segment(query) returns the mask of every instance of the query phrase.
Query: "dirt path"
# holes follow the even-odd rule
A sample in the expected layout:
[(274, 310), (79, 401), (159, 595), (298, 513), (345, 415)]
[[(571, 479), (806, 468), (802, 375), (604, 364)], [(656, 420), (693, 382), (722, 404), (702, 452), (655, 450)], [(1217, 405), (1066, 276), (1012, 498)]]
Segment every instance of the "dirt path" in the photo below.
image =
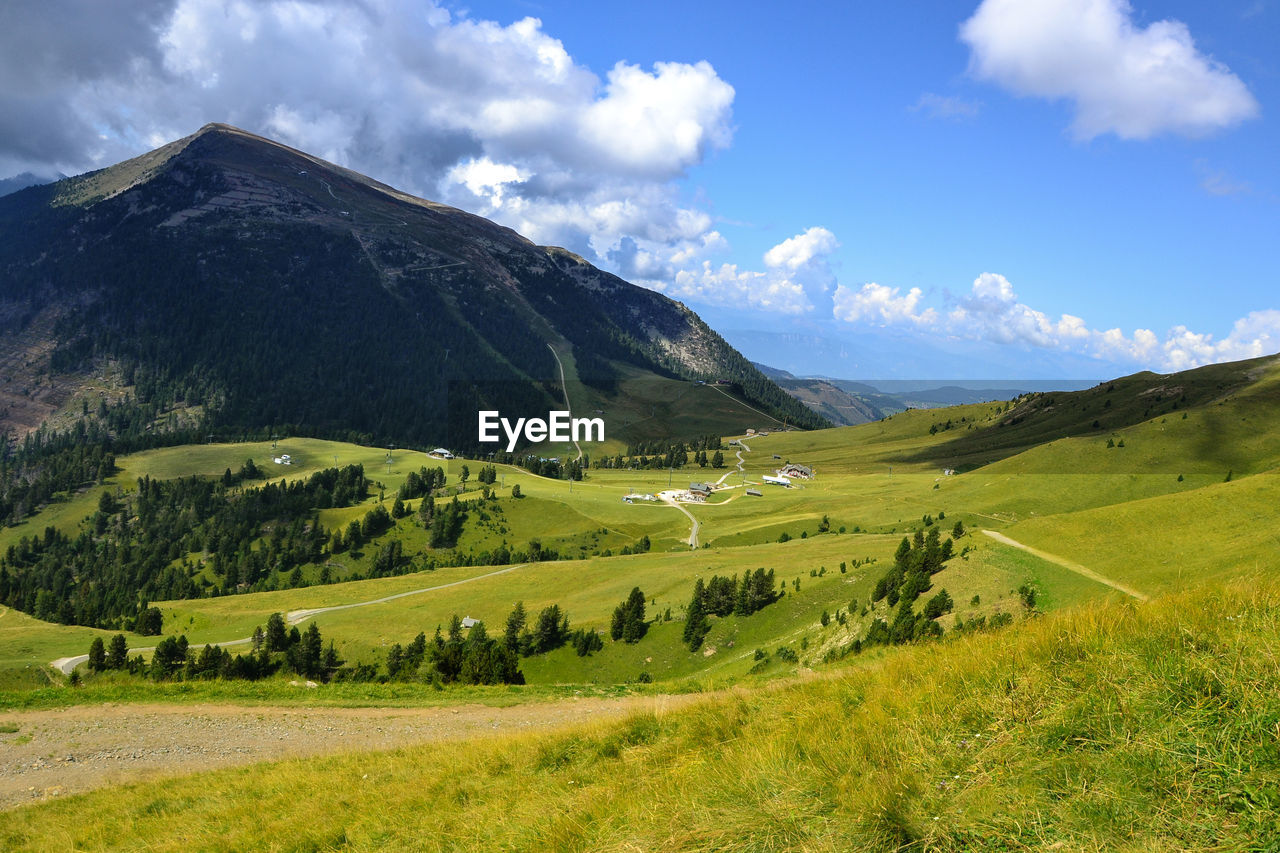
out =
[[(746, 443), (744, 439), (738, 439), (738, 443), (741, 448), (735, 453), (737, 460), (736, 473), (745, 475), (744, 461), (742, 453), (744, 449), (748, 454), (752, 450)], [(730, 471), (725, 473), (715, 484), (722, 485), (727, 478), (736, 472)]]
[[(483, 580), (517, 570), (528, 565), (528, 563), (514, 565), (488, 573), (471, 577), (448, 583), (425, 588), (416, 589), (387, 596), (369, 601), (290, 611), (286, 615), (286, 622), (290, 625), (294, 625), (314, 616), (324, 613), (379, 604), (402, 598)], [(249, 640), (233, 641), (236, 642), (249, 642)]]
[(690, 547), (696, 549), (698, 546), (698, 533), (700, 525), (696, 517), (685, 508), (674, 496), (679, 492), (672, 490), (658, 492), (657, 497), (666, 505), (675, 508), (685, 515), (691, 521), (691, 532), (687, 541)]
[(1097, 573), (1082, 565), (1053, 554), (1032, 547), (1016, 541), (1003, 534), (996, 531), (984, 529), (983, 533), (996, 541), (1025, 551), (1047, 561), (1051, 562), (1087, 578), (1110, 587), (1130, 596), (1142, 601), (1147, 601), (1150, 597), (1134, 589)]
[[(528, 563), (514, 565), (495, 571), (444, 584), (411, 590), (368, 601), (290, 611), (284, 616), (288, 625), (296, 625), (314, 616), (324, 613), (379, 604), (402, 598), (474, 582), (500, 575), (528, 566)], [(49, 665), (68, 676), (76, 667), (88, 660), (88, 654), (56, 659)], [(223, 647), (242, 645), (250, 643), (253, 638), (239, 638), (211, 644)], [(153, 652), (155, 647), (131, 647), (129, 652)]]
[[(568, 410), (572, 419), (572, 408), (570, 403), (563, 365), (554, 347), (548, 342), (548, 346), (551, 351), (559, 369), (560, 378), (565, 401), (566, 410)], [(583, 452), (578, 442), (574, 438), (572, 442), (577, 452), (576, 462), (581, 462), (583, 456)]]
[(716, 385), (708, 385), (740, 405), (767, 418), (780, 426), (786, 426), (785, 422), (777, 418), (751, 406), (733, 396), (723, 389)]
[(471, 704), (451, 707), (386, 709), (372, 708), (243, 707), (223, 705), (108, 705), (39, 711), (0, 712), (0, 722), (17, 726), (18, 732), (0, 735), (0, 810), (66, 794), (136, 781), (290, 757), (397, 748), (408, 745), (535, 731), (547, 731), (644, 712), (664, 713), (700, 700), (699, 694), (602, 699), (597, 697), (538, 702), (503, 708)]

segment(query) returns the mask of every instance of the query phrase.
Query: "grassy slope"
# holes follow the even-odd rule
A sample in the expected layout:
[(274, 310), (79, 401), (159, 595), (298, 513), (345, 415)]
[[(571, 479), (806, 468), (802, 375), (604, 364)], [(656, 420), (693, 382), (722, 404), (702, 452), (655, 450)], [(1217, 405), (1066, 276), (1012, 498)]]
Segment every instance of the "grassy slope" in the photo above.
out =
[(1274, 724), (1280, 717), (1280, 677), (1273, 654), (1280, 637), (1280, 586), (1267, 582), (1208, 588), (1139, 606), (1124, 602), (1080, 608), (993, 634), (892, 652), (805, 683), (729, 691), (681, 712), (643, 714), (625, 722), (548, 735), (499, 737), (449, 745), (279, 763), (117, 788), (0, 814), (0, 845), (11, 850), (140, 846), (153, 850), (386, 849), (792, 849), (825, 850), (872, 849), (1265, 849), (1280, 818)]
[[(1038, 394), (1025, 398), (995, 424), (982, 429), (960, 431), (946, 444), (926, 449), (914, 456), (916, 460), (967, 468), (988, 463), (1066, 436), (1096, 436), (1168, 415), (1176, 416), (1190, 407), (1207, 407), (1254, 388), (1260, 379), (1271, 383), (1271, 406), (1278, 396), (1274, 383), (1280, 368), (1275, 355), (1246, 361), (1211, 365), (1167, 376), (1143, 372), (1104, 383), (1086, 391)], [(1205, 434), (1206, 443), (1213, 437)]]
[[(680, 543), (687, 534), (686, 518), (666, 506), (621, 503), (627, 490), (656, 491), (668, 485), (667, 471), (592, 471), (589, 481), (572, 485), (501, 468), (503, 495), (517, 481), (529, 497), (519, 502), (503, 497), (488, 522), (472, 521), (462, 541), (463, 550), (490, 549), (505, 540), (519, 547), (534, 537), (572, 557), (650, 536), (655, 550), (645, 556), (547, 564), (425, 596), (319, 618), (321, 626), (355, 660), (445, 622), (453, 612), (479, 617), (496, 629), (516, 599), (533, 608), (560, 602), (578, 625), (604, 628), (614, 605), (636, 584), (659, 601), (651, 616), (670, 607), (677, 618), (695, 577), (713, 571), (729, 574), (758, 565), (777, 568), (780, 578), (807, 577), (809, 570), (871, 556), (886, 558), (899, 536), (918, 526), (921, 515), (947, 513), (944, 530), (960, 518), (969, 526), (1008, 527), (1013, 537), (1154, 592), (1206, 571), (1228, 574), (1264, 558), (1275, 541), (1262, 521), (1274, 499), (1271, 474), (1221, 485), (1220, 460), (1204, 461), (1203, 433), (1245, 453), (1237, 473), (1255, 470), (1280, 458), (1280, 437), (1256, 427), (1274, 411), (1279, 380), (1269, 377), (1221, 404), (1136, 425), (1115, 434), (1126, 446), (1107, 449), (1102, 437), (1058, 440), (965, 475), (944, 477), (935, 466), (894, 462), (945, 442), (954, 429), (981, 428), (1002, 416), (998, 404), (982, 404), (944, 410), (909, 411), (879, 423), (814, 433), (775, 434), (750, 440), (746, 476), (754, 481), (789, 458), (815, 466), (820, 476), (797, 489), (767, 489), (763, 498), (747, 498), (736, 488), (723, 503), (692, 508), (713, 551), (688, 554)], [(440, 463), (413, 452), (397, 451), (389, 472), (381, 449), (304, 439), (286, 439), (273, 449), (269, 443), (168, 448), (123, 458), (121, 485), (144, 473), (164, 478), (192, 472), (215, 474), (251, 456), (266, 467), (300, 477), (327, 465), (359, 462), (392, 493), (410, 470)], [(164, 605), (168, 632), (185, 632), (195, 643), (244, 637), (271, 612), (359, 601), (490, 572), (479, 568), (442, 570), (431, 575)], [(656, 629), (646, 648), (611, 650), (585, 661), (566, 654), (530, 664), (529, 675), (536, 680), (630, 679), (643, 670), (664, 678), (725, 669), (724, 658), (698, 661), (681, 652), (674, 633)], [(82, 653), (84, 636), (32, 622), (0, 642), (0, 657), (25, 665), (44, 653)], [(943, 584), (962, 603), (977, 593), (989, 604), (1037, 573), (1000, 571), (993, 567)], [(867, 596), (864, 588), (831, 587), (830, 575), (804, 589), (805, 617), (811, 625), (819, 612)], [(752, 647), (794, 639), (794, 628), (760, 616), (739, 638), (727, 627), (710, 641)], [(1043, 568), (1042, 601), (1072, 600), (1083, 582), (1066, 571)], [(780, 533), (813, 535), (825, 513), (834, 527), (878, 534), (775, 543)], [(398, 532), (412, 554), (425, 545), (425, 532), (408, 518)], [(96, 490), (60, 506), (64, 520), (91, 508)], [(324, 512), (324, 523), (337, 526), (368, 511), (367, 506)], [(676, 485), (725, 473), (691, 467), (669, 478)], [(366, 547), (363, 557), (341, 556), (335, 561), (347, 571), (364, 567), (377, 549)], [(287, 470), (266, 462), (272, 453), (290, 452), (297, 463)], [(929, 434), (929, 425), (952, 420), (953, 430)], [(740, 659), (726, 671), (739, 674), (750, 664)], [(447, 463), (455, 484), (461, 462)], [(26, 533), (19, 528), (0, 534), (0, 539)]]

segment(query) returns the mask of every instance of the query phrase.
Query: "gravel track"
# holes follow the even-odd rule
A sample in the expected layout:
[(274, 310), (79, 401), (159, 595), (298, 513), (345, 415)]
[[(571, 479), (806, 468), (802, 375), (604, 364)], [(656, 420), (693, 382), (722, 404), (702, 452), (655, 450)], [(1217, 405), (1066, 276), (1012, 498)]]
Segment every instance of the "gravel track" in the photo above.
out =
[(8, 809), (32, 802), (113, 785), (291, 757), (391, 749), (411, 745), (524, 732), (547, 731), (648, 711), (660, 713), (697, 701), (697, 694), (611, 698), (592, 697), (529, 703), (503, 708), (475, 704), (425, 708), (361, 708), (259, 707), (207, 704), (196, 705), (114, 704), (34, 711), (0, 712), (0, 722), (18, 726), (18, 732), (0, 734), (0, 809)]

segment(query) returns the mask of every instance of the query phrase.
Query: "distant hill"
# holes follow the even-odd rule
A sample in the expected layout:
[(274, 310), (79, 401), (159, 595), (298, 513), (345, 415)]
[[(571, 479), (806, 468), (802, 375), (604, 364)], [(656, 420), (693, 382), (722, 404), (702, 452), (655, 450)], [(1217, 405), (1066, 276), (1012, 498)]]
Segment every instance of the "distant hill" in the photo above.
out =
[(819, 376), (797, 377), (787, 371), (754, 362), (755, 366), (799, 401), (838, 425), (853, 425), (879, 419), (906, 409), (932, 408), (1007, 400), (1038, 391), (1082, 390), (1098, 383), (1092, 380), (996, 380), (964, 382), (937, 380), (851, 380)]
[(826, 423), (780, 390), (684, 305), (595, 268), (566, 250), (539, 246), (488, 220), (403, 193), (355, 172), (230, 126), (213, 124), (190, 136), (104, 170), (16, 192), (0, 202), (0, 428), (25, 433), (77, 394), (89, 393), (88, 415), (123, 388), (142, 410), (130, 428), (160, 431), (187, 425), (190, 431), (230, 437), (265, 430), (414, 445), (474, 436), (476, 407), (540, 411), (564, 407), (560, 378), (581, 382), (594, 408), (616, 393), (620, 379), (715, 380), (756, 409), (808, 428)]
[[(1095, 435), (1100, 436), (1162, 416), (1177, 416), (1186, 410), (1226, 401), (1249, 387), (1251, 396), (1261, 395), (1274, 401), (1277, 395), (1272, 384), (1254, 385), (1280, 357), (1274, 355), (1254, 359), (1206, 366), (1169, 375), (1144, 371), (1101, 383), (1083, 391), (1025, 393), (1011, 401), (996, 425), (978, 429), (957, 430), (956, 438), (922, 451), (913, 458), (917, 461), (933, 461), (959, 469), (975, 467), (1063, 438)], [(1221, 435), (1204, 434), (1201, 455), (1207, 458), (1219, 456), (1224, 448), (1215, 446), (1229, 434), (1219, 429)]]
[(43, 185), (65, 178), (65, 175), (59, 174), (42, 176), (29, 172), (24, 172), (17, 175), (0, 180), (0, 198), (31, 186)]

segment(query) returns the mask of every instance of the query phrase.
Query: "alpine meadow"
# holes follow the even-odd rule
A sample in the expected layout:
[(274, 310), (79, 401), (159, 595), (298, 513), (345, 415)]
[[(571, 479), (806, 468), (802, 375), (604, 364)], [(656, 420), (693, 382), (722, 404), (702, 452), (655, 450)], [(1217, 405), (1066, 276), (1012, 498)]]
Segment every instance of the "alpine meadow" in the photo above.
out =
[[(440, 3), (167, 0), (0, 11), (0, 210), (0, 849), (198, 851), (655, 851), (1280, 850), (1280, 306), (1275, 305), (1274, 63), (1261, 2), (1213, 20), (1185, 4), (1108, 0), (971, 0), (966, 15), (930, 2), (919, 14), (801, 4), (783, 22), (763, 6), (589, 10), (487, 1), (467, 11)], [(942, 283), (975, 264), (987, 265), (968, 290)]]

